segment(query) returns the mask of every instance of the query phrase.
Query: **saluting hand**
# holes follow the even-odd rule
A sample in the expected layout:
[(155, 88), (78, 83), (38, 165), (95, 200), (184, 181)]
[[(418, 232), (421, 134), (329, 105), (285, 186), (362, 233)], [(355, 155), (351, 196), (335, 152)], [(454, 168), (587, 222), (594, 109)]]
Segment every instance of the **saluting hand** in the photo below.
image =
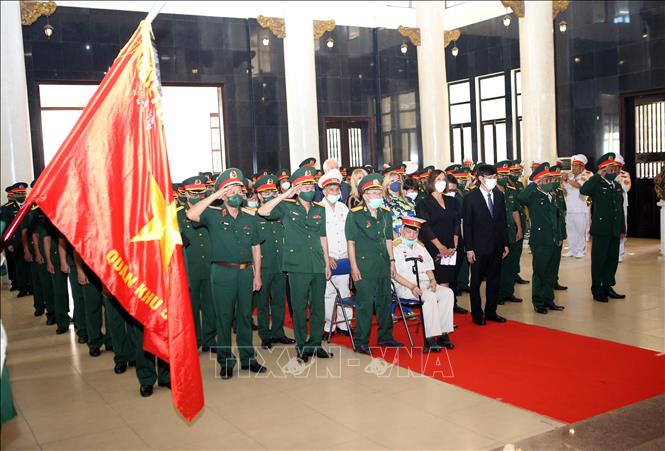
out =
[(284, 193), (288, 199), (302, 192), (303, 188), (304, 185), (296, 185), (298, 186), (293, 186)]

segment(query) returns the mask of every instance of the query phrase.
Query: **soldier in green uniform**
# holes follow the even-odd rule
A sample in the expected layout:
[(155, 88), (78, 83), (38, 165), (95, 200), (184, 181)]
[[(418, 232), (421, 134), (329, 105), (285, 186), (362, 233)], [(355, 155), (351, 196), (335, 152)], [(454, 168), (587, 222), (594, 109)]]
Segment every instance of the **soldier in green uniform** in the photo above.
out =
[[(523, 167), (519, 160), (513, 160), (510, 168), (509, 183), (516, 191), (517, 196), (524, 190), (524, 185), (522, 181)], [(520, 244), (515, 246), (515, 250), (518, 254), (515, 256), (516, 266), (516, 272), (515, 283), (523, 285), (531, 283), (528, 281), (523, 279), (520, 275), (521, 267), (520, 269), (521, 257), (523, 250), (523, 237)], [(517, 204), (521, 220), (522, 236), (526, 236), (528, 229), (528, 220), (525, 207), (519, 202)]]
[(110, 338), (114, 355), (114, 373), (121, 374), (125, 372), (128, 366), (135, 366), (136, 360), (137, 344), (133, 342), (135, 335), (136, 335), (132, 329), (134, 321), (126, 311), (110, 293), (105, 287), (102, 290), (102, 295), (106, 317), (106, 331)]
[[(232, 326), (234, 318), (237, 329), (237, 343), (241, 368), (253, 372), (265, 372), (266, 368), (257, 362), (252, 341), (252, 292), (261, 290), (261, 254), (257, 223), (253, 211), (241, 207), (243, 202), (242, 190), (244, 177), (239, 169), (229, 168), (217, 177), (215, 193), (193, 205), (187, 211), (187, 218), (203, 225), (208, 229), (212, 250), (211, 283), (217, 323), (217, 360), (221, 367), (220, 373), (221, 379), (228, 379), (232, 377), (236, 359), (232, 352)], [(218, 208), (210, 205), (216, 200), (223, 200), (223, 206)]]
[(207, 187), (202, 176), (194, 176), (183, 181), (182, 185), (185, 191), (186, 203), (178, 209), (178, 219), (180, 231), (183, 236), (185, 262), (198, 346), (206, 353), (216, 346), (216, 322), (215, 311), (212, 294), (210, 274), (211, 262), (211, 247), (208, 229), (199, 223), (192, 222), (186, 215), (187, 210), (206, 197)]
[[(254, 294), (258, 312), (258, 332), (264, 349), (270, 349), (273, 344), (294, 344), (295, 340), (286, 336), (283, 328), (284, 324), (286, 289), (286, 275), (282, 270), (282, 262), (284, 243), (284, 227), (281, 219), (271, 220), (258, 216), (257, 220), (261, 245), (262, 263), (262, 289)], [(255, 183), (255, 190), (262, 205), (277, 197), (278, 193), (278, 180), (275, 175), (269, 174), (258, 179)]]
[[(39, 208), (35, 207), (33, 214), (32, 242), (33, 246), (34, 257), (37, 267), (38, 282), (42, 291), (46, 309), (47, 325), (51, 325), (56, 324), (56, 306), (55, 302), (56, 294), (54, 290), (53, 280), (51, 270), (52, 263), (51, 258), (51, 254), (52, 226), (49, 220)], [(65, 319), (59, 314), (58, 328), (65, 326)]]
[[(469, 266), (466, 257), (466, 250), (464, 245), (464, 241), (461, 235), (458, 244), (457, 273), (454, 288), (456, 296), (460, 295), (464, 292), (470, 293), (469, 280)], [(472, 178), (469, 167), (461, 166), (452, 173), (458, 183), (458, 187), (455, 196), (459, 203), (460, 211), (463, 211), (464, 200), (467, 184)], [(468, 310), (461, 307), (456, 304), (453, 310), (457, 313), (468, 313)]]
[(516, 189), (510, 185), (510, 181), (509, 177), (511, 162), (506, 160), (496, 164), (498, 178), (497, 187), (504, 195), (507, 221), (509, 254), (503, 261), (501, 265), (501, 272), (498, 303), (502, 304), (505, 302), (522, 302), (522, 299), (515, 296), (514, 287), (518, 269), (518, 261), (521, 254), (518, 248), (522, 246), (523, 233), (517, 198), (518, 193)]
[[(20, 235), (17, 233), (11, 237), (5, 252), (7, 271), (11, 284), (10, 291), (19, 291), (18, 298), (27, 295), (25, 287), (21, 287), (20, 279), (22, 274), (21, 269), (17, 268), (17, 264), (20, 257), (22, 247), (16, 247), (20, 242)], [(6, 228), (9, 225), (20, 208), (20, 205), (16, 198), (16, 191), (19, 184), (17, 183), (5, 188), (8, 201), (0, 207), (0, 219)], [(27, 184), (22, 184), (24, 194), (27, 187)]]
[(561, 233), (562, 244), (558, 250), (557, 264), (555, 270), (556, 277), (555, 281), (554, 290), (559, 291), (565, 291), (569, 287), (559, 284), (559, 273), (563, 244), (563, 240), (567, 240), (566, 216), (567, 212), (565, 197), (566, 197), (566, 193), (561, 183), (561, 165), (558, 163), (550, 167), (550, 175), (553, 179), (555, 184), (555, 188), (552, 192), (557, 210), (557, 217)]
[(615, 180), (621, 169), (621, 165), (616, 160), (616, 154), (609, 152), (600, 157), (597, 163), (597, 172), (580, 187), (580, 194), (591, 197), (592, 203), (592, 220), (590, 232), (593, 239), (591, 262), (592, 284), (591, 288), (594, 300), (601, 302), (608, 302), (608, 298), (619, 299), (625, 298), (625, 294), (619, 294), (614, 290), (616, 269), (618, 265), (620, 240), (626, 235), (623, 205), (623, 194), (621, 186)]
[(65, 240), (64, 246), (59, 247), (60, 255), (60, 263), (61, 271), (67, 275), (71, 289), (74, 306), (73, 319), (79, 344), (86, 344), (88, 339), (85, 312), (85, 304), (82, 287), (79, 283), (77, 269), (74, 260), (74, 250), (71, 244)]
[[(330, 279), (331, 272), (329, 264), (326, 226), (325, 207), (313, 201), (315, 193), (315, 169), (307, 163), (315, 159), (307, 159), (290, 177), (291, 188), (263, 205), (258, 210), (258, 214), (269, 220), (281, 219), (284, 227), (284, 244), (282, 262), (282, 270), (288, 273), (297, 353), (300, 360), (305, 362), (312, 356), (329, 359), (332, 355), (321, 346), (321, 342), (325, 318), (325, 307), (324, 300), (326, 280)], [(309, 306), (309, 335), (307, 325), (307, 312)], [(290, 198), (297, 194), (296, 200)]]
[(37, 215), (40, 210), (35, 204), (30, 210), (21, 224), (19, 228), (23, 250), (24, 259), (28, 266), (29, 274), (33, 295), (34, 316), (39, 317), (45, 313), (46, 303), (43, 290), (41, 285), (40, 272), (40, 268), (36, 261), (36, 255), (34, 251), (33, 240), (33, 236), (37, 223)]
[(94, 273), (83, 261), (78, 253), (74, 251), (74, 260), (76, 268), (78, 283), (81, 285), (83, 294), (86, 329), (88, 339), (87, 342), (90, 357), (98, 357), (101, 353), (101, 347), (104, 342), (105, 337), (102, 333), (102, 283)]
[(134, 359), (136, 367), (136, 373), (140, 386), (140, 395), (147, 398), (153, 394), (154, 385), (157, 380), (159, 387), (163, 387), (171, 389), (169, 364), (143, 349), (144, 333), (144, 327), (137, 321), (131, 319), (130, 327), (127, 330), (130, 342), (134, 345)]
[(557, 208), (552, 192), (555, 187), (555, 182), (550, 175), (548, 163), (543, 163), (534, 169), (530, 177), (531, 182), (518, 196), (518, 200), (529, 208), (531, 223), (531, 232), (529, 243), (532, 253), (533, 268), (532, 291), (532, 300), (535, 312), (542, 314), (547, 314), (548, 310), (563, 310), (564, 307), (557, 305), (554, 297), (555, 273), (558, 251), (562, 241), (561, 236), (560, 223), (557, 217)]
[(370, 356), (369, 339), (373, 312), (376, 312), (378, 324), (378, 346), (403, 347), (401, 343), (394, 341), (392, 332), (391, 306), (392, 302), (391, 289), (391, 278), (396, 274), (392, 243), (392, 221), (390, 212), (383, 204), (382, 186), (383, 177), (375, 172), (364, 177), (358, 185), (364, 203), (352, 209), (347, 216), (345, 231), (352, 278), (356, 288), (356, 329), (355, 343), (356, 351)]

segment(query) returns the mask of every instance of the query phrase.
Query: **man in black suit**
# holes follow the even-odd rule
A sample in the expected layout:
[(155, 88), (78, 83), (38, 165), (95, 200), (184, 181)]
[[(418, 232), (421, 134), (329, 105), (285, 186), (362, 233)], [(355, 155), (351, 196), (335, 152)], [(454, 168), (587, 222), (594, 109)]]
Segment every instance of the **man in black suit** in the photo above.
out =
[[(479, 325), (485, 325), (487, 321), (503, 322), (507, 320), (496, 313), (500, 281), (502, 259), (508, 255), (507, 227), (504, 195), (496, 188), (497, 180), (496, 170), (493, 166), (485, 164), (479, 164), (476, 171), (479, 183), (479, 187), (468, 193), (464, 198), (463, 211), (463, 234), (467, 257), (471, 270), (470, 296), (473, 321)], [(486, 280), (486, 305), (483, 313), (480, 291), (482, 280)]]

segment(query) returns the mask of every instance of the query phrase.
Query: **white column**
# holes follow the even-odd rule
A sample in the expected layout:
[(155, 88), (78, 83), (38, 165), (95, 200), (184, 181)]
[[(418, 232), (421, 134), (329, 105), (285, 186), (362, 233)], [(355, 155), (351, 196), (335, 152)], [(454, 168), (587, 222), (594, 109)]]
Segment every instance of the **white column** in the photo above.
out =
[(433, 164), (439, 168), (444, 168), (450, 160), (450, 139), (447, 84), (445, 68), (445, 58), (443, 16), (444, 5), (439, 1), (416, 1), (416, 24), (420, 28), (421, 44), (417, 49), (418, 59), (418, 72), (421, 132), (422, 137), (423, 159), (421, 166)]
[(657, 204), (660, 209), (660, 254), (665, 257), (665, 200), (660, 200)]
[(522, 156), (523, 160), (527, 162), (535, 160), (555, 162), (557, 154), (556, 141), (556, 104), (552, 5), (552, 0), (545, 1), (524, 1), (525, 17), (519, 19), (519, 35), (522, 94), (523, 121)]
[(28, 112), (28, 88), (25, 79), (25, 60), (23, 54), (23, 36), (21, 28), (21, 10), (18, 1), (0, 2), (2, 9), (2, 36), (0, 40), (2, 48), (1, 62), (2, 80), (2, 91), (1, 114), (2, 130), (0, 134), (2, 139), (1, 158), (0, 186), (2, 190), (2, 200), (5, 201), (5, 187), (16, 182), (31, 182), (33, 178), (32, 161), (32, 146), (30, 142), (30, 116)]
[(298, 168), (299, 163), (306, 158), (314, 156), (321, 165), (319, 147), (317, 105), (315, 63), (315, 56), (312, 18), (307, 8), (285, 8), (285, 26), (286, 36), (284, 40), (284, 53), (288, 123), (290, 162), (292, 171)]

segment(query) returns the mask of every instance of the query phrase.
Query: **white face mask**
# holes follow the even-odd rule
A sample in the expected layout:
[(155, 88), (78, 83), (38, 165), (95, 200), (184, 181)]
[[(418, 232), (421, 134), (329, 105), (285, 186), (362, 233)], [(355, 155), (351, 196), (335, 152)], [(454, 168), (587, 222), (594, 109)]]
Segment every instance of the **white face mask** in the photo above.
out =
[(341, 197), (341, 195), (337, 194), (338, 195), (331, 194), (327, 194), (326, 197), (327, 201), (331, 204), (338, 202)]
[(287, 182), (282, 182), (280, 186), (281, 186), (282, 190), (287, 190), (289, 189), (291, 185), (290, 182), (286, 181)]
[(406, 195), (408, 198), (415, 201), (416, 197), (417, 199), (418, 193), (416, 192), (407, 192)]
[(487, 189), (487, 190), (491, 191), (496, 187), (497, 183), (497, 179), (495, 179), (485, 178), (484, 183), (484, 184)]
[(456, 193), (453, 191), (448, 192), (445, 193), (443, 194), (449, 197), (455, 197)]
[(447, 182), (445, 181), (438, 181), (436, 182), (435, 183), (435, 189), (438, 193), (442, 193), (446, 190), (447, 186)]

